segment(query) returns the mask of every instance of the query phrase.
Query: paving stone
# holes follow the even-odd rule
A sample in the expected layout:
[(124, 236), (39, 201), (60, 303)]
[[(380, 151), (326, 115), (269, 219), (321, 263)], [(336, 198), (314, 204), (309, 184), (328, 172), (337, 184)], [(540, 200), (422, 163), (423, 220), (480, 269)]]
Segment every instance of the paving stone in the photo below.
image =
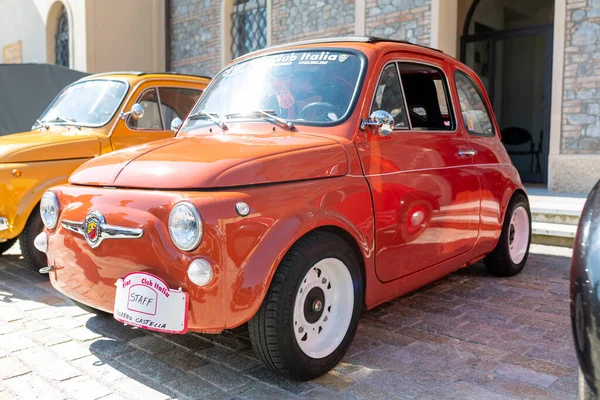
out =
[(65, 316), (60, 309), (60, 307), (56, 307), (44, 306), (43, 308), (35, 309), (27, 312), (27, 315), (33, 318), (41, 321), (48, 320), (53, 320)]
[(166, 352), (175, 348), (175, 346), (159, 337), (152, 335), (145, 335), (133, 339), (128, 342), (131, 346), (148, 353), (154, 355)]
[(143, 352), (137, 350), (120, 356), (117, 359), (123, 366), (136, 373), (144, 376), (158, 383), (160, 383), (172, 381), (184, 376), (184, 373), (180, 370)]
[(343, 398), (366, 400), (383, 399), (406, 399), (407, 397), (397, 393), (390, 391), (386, 390), (387, 388), (376, 385), (366, 384), (360, 384), (352, 387), (345, 393)]
[(74, 378), (81, 375), (80, 371), (76, 369), (69, 364), (61, 360), (55, 359), (48, 362), (37, 365), (35, 369), (36, 373), (47, 380), (56, 381), (62, 381)]
[(356, 383), (355, 381), (333, 370), (313, 380), (312, 382), (316, 383), (328, 389), (339, 392), (348, 389)]
[(119, 370), (120, 364), (111, 358), (112, 359), (101, 359), (94, 355), (90, 355), (73, 361), (71, 363), (74, 367), (82, 371), (87, 375), (93, 377), (106, 383), (109, 385), (113, 385), (117, 382), (128, 378), (126, 374)]
[(102, 398), (112, 393), (110, 389), (103, 385), (97, 382), (91, 378), (82, 376), (60, 382), (58, 385), (62, 391), (66, 393), (68, 397), (77, 399), (78, 400), (94, 400)]
[(495, 371), (496, 373), (513, 379), (543, 387), (548, 387), (558, 379), (556, 376), (540, 373), (530, 369), (508, 364), (501, 364)]
[(46, 329), (30, 333), (28, 336), (35, 342), (39, 345), (44, 346), (50, 346), (66, 342), (73, 340), (69, 336), (56, 329), (52, 328)]
[(511, 354), (501, 359), (503, 362), (531, 369), (537, 372), (552, 375), (558, 377), (563, 377), (571, 375), (576, 371), (575, 369), (545, 361), (523, 356), (518, 354)]
[(246, 372), (251, 376), (260, 381), (269, 385), (278, 387), (286, 391), (296, 394), (300, 394), (315, 388), (317, 386), (312, 382), (299, 382), (290, 380), (283, 377), (263, 366)]
[(228, 332), (224, 332), (218, 335), (210, 334), (203, 334), (198, 336), (204, 339), (213, 343), (219, 344), (225, 347), (235, 351), (240, 351), (251, 348), (250, 340), (238, 337), (237, 337)]
[(72, 341), (48, 347), (53, 351), (61, 358), (70, 361), (80, 358), (85, 357), (91, 354), (88, 345)]
[(212, 347), (213, 345), (212, 343), (195, 334), (189, 333), (184, 335), (163, 335), (166, 339), (178, 345), (190, 350), (194, 351), (198, 351)]
[(6, 379), (29, 373), (31, 371), (29, 367), (13, 356), (9, 356), (0, 359), (0, 380)]
[(25, 363), (31, 367), (37, 367), (41, 365), (50, 363), (58, 358), (57, 357), (56, 354), (44, 347), (35, 347), (31, 348), (25, 349), (13, 354), (18, 358)]
[(179, 395), (187, 396), (193, 398), (199, 398), (212, 395), (219, 393), (220, 389), (194, 375), (187, 375), (176, 380), (167, 383), (164, 385)]
[(94, 341), (89, 344), (89, 349), (91, 353), (99, 357), (104, 358), (112, 358), (120, 355), (135, 350), (128, 343), (123, 341), (103, 338)]
[(61, 400), (65, 397), (60, 391), (51, 385), (42, 378), (34, 374), (22, 375), (1, 381), (3, 382), (1, 383), (14, 393), (18, 393), (20, 398), (25, 399)]
[(231, 394), (244, 399), (278, 400), (295, 399), (299, 398), (295, 395), (278, 388), (263, 384), (250, 384), (234, 391)]
[(158, 358), (175, 367), (181, 369), (185, 371), (189, 371), (191, 370), (207, 364), (205, 360), (191, 352), (184, 350), (180, 348), (176, 348), (169, 351), (158, 355)]
[(238, 372), (228, 369), (219, 365), (209, 364), (190, 371), (193, 374), (198, 376), (221, 389), (227, 391), (246, 385), (250, 380)]
[(250, 358), (219, 346), (213, 346), (211, 347), (195, 353), (204, 358), (240, 371), (245, 371), (256, 367), (262, 364), (257, 359)]
[(117, 382), (119, 383), (114, 388), (117, 394), (122, 394), (124, 398), (131, 400), (165, 400), (172, 397), (173, 391), (163, 386), (159, 388), (160, 385), (150, 382), (144, 382), (136, 376), (132, 379)]
[(16, 306), (12, 305), (10, 306), (5, 306), (0, 309), (0, 321), (4, 323), (9, 323), (15, 321), (21, 320), (26, 316), (25, 312)]
[(35, 343), (20, 333), (15, 332), (9, 334), (3, 335), (0, 340), (0, 348), (4, 350), (9, 353), (33, 347), (37, 347)]

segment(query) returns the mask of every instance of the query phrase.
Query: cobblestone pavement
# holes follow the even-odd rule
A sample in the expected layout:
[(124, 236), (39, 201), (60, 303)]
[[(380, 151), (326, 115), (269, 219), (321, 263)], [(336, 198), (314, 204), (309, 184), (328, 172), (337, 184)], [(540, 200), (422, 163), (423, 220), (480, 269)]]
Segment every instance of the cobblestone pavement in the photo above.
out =
[(17, 252), (0, 257), (0, 399), (118, 399), (263, 398), (282, 399), (290, 398), (355, 399), (404, 398), (433, 399), (576, 398), (577, 364), (571, 337), (568, 304), (569, 251), (539, 246), (534, 249), (523, 274), (509, 279), (492, 277), (480, 263), (452, 275), (427, 287), (363, 314), (357, 335), (347, 355), (334, 371), (314, 381), (303, 383), (287, 381), (273, 374), (257, 361), (244, 328), (217, 335), (161, 335), (125, 327), (111, 318), (95, 316), (81, 310), (53, 289), (46, 278), (24, 269)]

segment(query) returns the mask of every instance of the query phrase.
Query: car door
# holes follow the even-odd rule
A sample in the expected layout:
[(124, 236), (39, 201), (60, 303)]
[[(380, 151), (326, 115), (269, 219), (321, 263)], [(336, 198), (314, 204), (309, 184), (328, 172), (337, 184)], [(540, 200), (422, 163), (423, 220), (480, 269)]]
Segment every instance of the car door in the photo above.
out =
[(472, 164), (473, 151), (462, 132), (458, 129), (452, 99), (449, 91), (448, 68), (441, 60), (394, 56), (387, 58), (373, 97), (371, 112), (380, 109), (390, 112), (395, 120), (395, 128), (390, 135), (383, 137), (376, 134), (375, 130), (368, 130), (366, 140), (358, 141), (357, 146), (365, 174), (371, 189), (375, 213), (376, 272), (380, 280), (386, 282), (411, 274), (462, 254), (473, 248), (478, 236), (480, 203), (479, 178)]
[(165, 83), (149, 82), (139, 86), (135, 95), (131, 97), (131, 101), (125, 109), (129, 111), (136, 102), (144, 108), (144, 114), (142, 118), (137, 120), (131, 115), (119, 120), (111, 136), (112, 147), (115, 150), (160, 139), (174, 137), (170, 127), (172, 120), (176, 118), (184, 119), (202, 93), (201, 90), (178, 85), (182, 83)]

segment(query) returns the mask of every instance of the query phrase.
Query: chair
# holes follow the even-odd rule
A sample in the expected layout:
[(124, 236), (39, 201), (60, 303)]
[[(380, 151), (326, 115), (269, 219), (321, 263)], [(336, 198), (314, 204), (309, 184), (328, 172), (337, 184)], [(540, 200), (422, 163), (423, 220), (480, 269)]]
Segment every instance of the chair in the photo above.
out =
[[(507, 148), (508, 155), (531, 155), (530, 172), (541, 173), (540, 154), (541, 156), (542, 149), (543, 131), (540, 135), (540, 142), (537, 147), (533, 141), (531, 133), (525, 129), (517, 127), (507, 127), (501, 130), (502, 142)], [(529, 142), (529, 150), (521, 150), (511, 149), (507, 146), (520, 146), (528, 144)], [(534, 168), (534, 163), (535, 165), (535, 171)]]

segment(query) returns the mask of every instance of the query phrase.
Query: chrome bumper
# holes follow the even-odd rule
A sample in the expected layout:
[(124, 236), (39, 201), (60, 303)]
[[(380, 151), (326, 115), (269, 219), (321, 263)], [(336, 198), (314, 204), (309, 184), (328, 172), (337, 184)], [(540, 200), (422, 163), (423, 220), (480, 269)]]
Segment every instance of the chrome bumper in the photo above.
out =
[(3, 217), (0, 217), (0, 231), (8, 230), (9, 228), (9, 226), (7, 218)]

